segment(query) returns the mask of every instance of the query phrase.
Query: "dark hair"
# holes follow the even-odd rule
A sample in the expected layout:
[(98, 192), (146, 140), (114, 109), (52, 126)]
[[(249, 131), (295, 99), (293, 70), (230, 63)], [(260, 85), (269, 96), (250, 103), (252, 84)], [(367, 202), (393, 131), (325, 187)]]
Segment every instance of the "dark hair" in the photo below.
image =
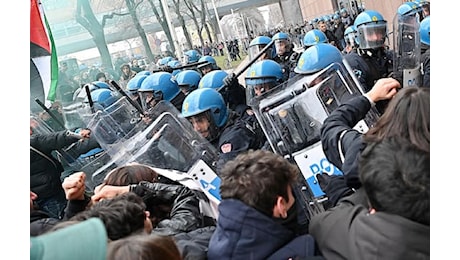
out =
[(147, 209), (141, 197), (132, 192), (128, 192), (109, 199), (102, 200), (96, 203), (91, 207), (77, 214), (69, 220), (75, 220), (82, 221), (94, 217), (100, 218), (103, 221), (106, 228), (109, 239), (116, 240), (132, 234), (144, 232), (144, 222), (146, 218), (145, 210)]
[(142, 235), (134, 235), (115, 241), (109, 243), (107, 250), (107, 260), (116, 260), (120, 259), (127, 260), (161, 260), (165, 259), (170, 260), (181, 260), (182, 257), (172, 237), (166, 236), (150, 235), (144, 234)]
[(411, 87), (405, 87), (398, 92), (389, 103), (385, 111), (376, 123), (374, 127), (370, 128), (368, 132), (364, 136), (364, 142), (377, 142), (389, 137), (404, 137), (420, 149), (429, 153), (430, 147), (430, 95), (429, 88)]
[(295, 183), (300, 172), (296, 165), (292, 164), (280, 155), (274, 153), (270, 151), (261, 150), (249, 151), (238, 155), (235, 159), (226, 163), (223, 168), (220, 175), (221, 179), (220, 194), (223, 199), (232, 198), (237, 199), (258, 210), (268, 216), (272, 217), (273, 213), (273, 207), (276, 203), (277, 197), (280, 196), (289, 202), (288, 186)]
[(378, 142), (369, 143), (361, 154), (359, 162), (359, 175), (364, 189), (369, 199), (370, 204), (376, 211), (380, 211), (398, 215), (429, 226), (430, 216), (430, 153), (421, 149), (403, 137), (390, 137)]
[[(160, 178), (158, 174), (155, 170), (148, 166), (143, 164), (131, 164), (118, 167), (109, 172), (103, 182), (103, 184), (107, 185), (118, 186), (125, 186), (131, 184), (137, 184), (142, 181), (155, 182), (159, 182)], [(161, 202), (153, 197), (149, 196), (148, 198), (144, 198), (144, 202), (147, 206), (147, 210), (151, 213), (149, 217), (154, 227), (157, 226), (160, 221), (169, 217), (172, 207), (170, 204)], [(167, 183), (174, 184), (174, 182), (165, 177), (161, 178), (161, 182)]]
[(114, 169), (108, 173), (103, 182), (104, 184), (108, 185), (119, 186), (123, 186), (131, 184), (137, 184), (141, 181), (156, 182), (158, 177), (158, 173), (150, 167), (146, 165), (140, 164), (131, 164), (127, 165), (121, 166)]

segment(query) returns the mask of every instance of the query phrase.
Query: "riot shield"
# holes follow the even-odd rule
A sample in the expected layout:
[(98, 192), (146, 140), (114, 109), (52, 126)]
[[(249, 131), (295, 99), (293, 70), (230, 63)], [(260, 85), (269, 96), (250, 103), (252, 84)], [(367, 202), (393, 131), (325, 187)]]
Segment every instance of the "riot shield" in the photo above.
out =
[[(92, 176), (92, 181), (97, 185), (101, 183), (108, 172), (116, 167), (133, 162), (142, 163), (154, 168), (169, 170), (181, 174), (186, 179), (191, 179), (195, 181), (207, 195), (215, 201), (220, 201), (219, 189), (220, 183), (220, 179), (216, 174), (217, 150), (208, 141), (195, 131), (188, 120), (180, 116), (180, 112), (169, 102), (165, 101), (161, 101), (154, 108), (154, 113), (159, 115), (154, 121), (144, 127), (135, 128), (135, 132), (125, 136), (106, 148), (111, 160), (95, 172)], [(113, 120), (109, 117), (101, 117), (101, 120), (110, 119), (106, 122)]]
[[(308, 186), (308, 192), (303, 194), (311, 213), (322, 209), (320, 203), (327, 199), (320, 187), (316, 178), (316, 174), (343, 174), (340, 170), (326, 159), (320, 142), (320, 129), (325, 118), (343, 102), (363, 93), (356, 78), (342, 63), (333, 63), (324, 69), (312, 75), (299, 75), (259, 96), (252, 99), (250, 104), (274, 152), (282, 155), (292, 162), (297, 164)], [(364, 133), (378, 119), (378, 112), (373, 108), (364, 119), (354, 127)]]
[(419, 28), (420, 25), (418, 12), (412, 15), (402, 15), (396, 14), (393, 24), (393, 39), (394, 47), (393, 68), (393, 72), (402, 72), (402, 87), (415, 86), (421, 86), (421, 48)]

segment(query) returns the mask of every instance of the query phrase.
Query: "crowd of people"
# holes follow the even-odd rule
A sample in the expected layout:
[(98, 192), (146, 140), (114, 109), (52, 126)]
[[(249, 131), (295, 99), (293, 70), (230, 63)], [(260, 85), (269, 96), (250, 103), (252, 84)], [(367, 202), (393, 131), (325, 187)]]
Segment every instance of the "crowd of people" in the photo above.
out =
[[(430, 259), (430, 163), (429, 14), (423, 13), (429, 3), (413, 3), (407, 12), (404, 3), (395, 16), (418, 20), (420, 37), (411, 37), (421, 42), (408, 42), (407, 37), (394, 37), (402, 41), (395, 46), (422, 46), (417, 58), (419, 64), (406, 64), (399, 54), (407, 49), (389, 50), (386, 19), (376, 10), (363, 10), (351, 20), (346, 9), (339, 10), (329, 19), (314, 19), (298, 30), (273, 30), (271, 35), (258, 35), (246, 43), (250, 62), (244, 77), (244, 87), (238, 80), (238, 75), (221, 70), (213, 56), (220, 53), (207, 45), (200, 50), (186, 50), (181, 60), (169, 56), (158, 60), (156, 68), (151, 70), (123, 64), (119, 78), (109, 78), (105, 73), (95, 75), (94, 80), (69, 92), (65, 101), (57, 99), (58, 106), (37, 115), (31, 114), (30, 139), (30, 259), (334, 259)], [(331, 165), (308, 177), (306, 161), (313, 152), (318, 156), (323, 155)], [(417, 70), (416, 77), (408, 79), (404, 69)], [(337, 168), (338, 174), (328, 174), (331, 168)], [(239, 50), (231, 58), (237, 59)], [(180, 141), (194, 139), (189, 143)]]

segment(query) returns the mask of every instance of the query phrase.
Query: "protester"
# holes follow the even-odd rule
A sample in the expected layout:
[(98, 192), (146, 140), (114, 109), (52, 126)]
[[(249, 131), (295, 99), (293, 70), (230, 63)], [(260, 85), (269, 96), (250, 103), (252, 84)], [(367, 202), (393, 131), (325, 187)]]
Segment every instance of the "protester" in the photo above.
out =
[(397, 136), (391, 136), (378, 141), (370, 141), (361, 154), (359, 162), (359, 175), (363, 188), (339, 201), (337, 206), (316, 215), (311, 219), (310, 234), (315, 237), (322, 255), (327, 259), (430, 259), (430, 152), (420, 149), (406, 138)]
[(75, 134), (67, 130), (46, 134), (36, 132), (31, 124), (30, 131), (30, 190), (35, 193), (38, 197), (35, 201), (41, 210), (45, 211), (52, 217), (60, 219), (67, 204), (64, 191), (61, 186), (61, 174), (64, 170), (61, 163), (53, 154), (58, 150), (68, 146), (81, 140), (89, 138), (90, 130), (82, 130), (79, 134)]
[(129, 260), (182, 260), (182, 257), (173, 239), (167, 236), (147, 235), (133, 235), (109, 243), (108, 247), (107, 260), (118, 260), (120, 259)]
[[(366, 145), (365, 141), (368, 140), (375, 142), (394, 136), (399, 136), (411, 141), (419, 149), (429, 152), (430, 146), (430, 97), (429, 88), (407, 87), (397, 91), (400, 85), (397, 80), (390, 78), (385, 78), (377, 81), (375, 85), (367, 94), (353, 98), (342, 104), (325, 119), (321, 131), (321, 139), (323, 150), (328, 160), (340, 169), (341, 169), (344, 175), (337, 178), (344, 178), (346, 185), (350, 188), (357, 189), (361, 187), (361, 181), (359, 177), (358, 164), (359, 155)], [(374, 103), (383, 99), (391, 99), (385, 112), (371, 128), (364, 135), (353, 128), (360, 119), (361, 121)]]
[(305, 259), (317, 255), (314, 239), (308, 234), (295, 237), (295, 231), (289, 229), (281, 224), (282, 220), (289, 218), (290, 210), (295, 203), (293, 192), (291, 187), (297, 180), (299, 169), (281, 156), (268, 151), (258, 150), (240, 154), (233, 160), (228, 162), (220, 173), (221, 181), (220, 192), (222, 200), (219, 206), (219, 216), (216, 230), (212, 236), (209, 244), (208, 259), (294, 259), (298, 258)]

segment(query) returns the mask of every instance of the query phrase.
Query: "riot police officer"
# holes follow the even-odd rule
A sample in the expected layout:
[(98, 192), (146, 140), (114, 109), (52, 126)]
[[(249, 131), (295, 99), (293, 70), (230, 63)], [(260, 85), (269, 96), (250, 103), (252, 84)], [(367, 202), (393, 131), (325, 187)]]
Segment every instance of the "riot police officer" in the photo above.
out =
[(199, 133), (218, 149), (219, 157), (217, 164), (218, 172), (226, 162), (235, 158), (240, 153), (252, 149), (256, 150), (262, 147), (264, 141), (263, 137), (258, 135), (237, 113), (227, 108), (226, 104), (221, 94), (216, 90), (212, 88), (199, 88), (188, 95), (185, 99), (182, 108), (182, 116), (188, 119), (191, 123), (196, 131)]
[(290, 40), (288, 34), (283, 32), (278, 32), (271, 38), (275, 43), (276, 56), (272, 59), (282, 66), (285, 80), (291, 77), (294, 73), (291, 73), (295, 67), (297, 63), (298, 58), (300, 55), (293, 49), (294, 47)]
[(201, 74), (194, 70), (183, 70), (176, 75), (175, 78), (179, 87), (184, 94), (187, 95), (192, 91), (198, 88), (198, 85), (201, 79)]
[(386, 77), (393, 71), (392, 62), (392, 54), (385, 45), (385, 41), (387, 36), (387, 22), (379, 12), (372, 10), (365, 10), (356, 17), (354, 24), (358, 33), (359, 47), (357, 48), (357, 52), (351, 52), (344, 56), (358, 78), (365, 92), (369, 91), (377, 80), (381, 78)]

